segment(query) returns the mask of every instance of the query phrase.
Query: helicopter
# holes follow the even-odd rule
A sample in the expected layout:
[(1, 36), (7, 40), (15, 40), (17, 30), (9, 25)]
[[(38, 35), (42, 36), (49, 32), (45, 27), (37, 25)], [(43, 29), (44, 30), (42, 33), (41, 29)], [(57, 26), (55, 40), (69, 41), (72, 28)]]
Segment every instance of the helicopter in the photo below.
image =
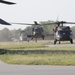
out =
[(32, 38), (31, 39), (35, 38), (37, 42), (37, 38), (42, 38), (44, 41), (45, 34), (44, 36), (44, 31), (42, 26), (37, 26), (39, 25), (35, 20), (34, 23), (36, 26), (32, 28)]
[[(73, 44), (73, 34), (71, 28), (69, 26), (65, 26), (62, 24), (75, 24), (75, 22), (71, 22), (61, 21), (54, 22), (45, 24), (40, 24), (35, 21), (34, 20), (34, 24), (22, 23), (8, 23), (10, 26), (10, 24), (14, 24), (27, 25), (35, 25), (35, 26), (32, 30), (32, 35), (30, 35), (32, 39), (35, 38), (37, 42), (37, 38), (41, 37), (44, 41), (45, 34), (44, 36), (43, 32), (43, 28), (41, 27), (37, 27), (40, 26), (47, 25), (45, 26), (50, 25), (55, 25), (54, 30), (53, 28), (54, 36), (54, 46), (57, 42), (58, 40), (60, 45), (60, 41), (70, 41), (71, 44)], [(1, 20), (4, 22), (6, 21)], [(28, 34), (28, 36), (29, 36), (29, 35)]]
[(68, 26), (63, 26), (63, 24), (75, 24), (74, 22), (70, 22), (62, 21), (59, 21), (52, 23), (49, 25), (55, 24), (56, 25), (54, 29), (53, 28), (54, 34), (54, 46), (58, 40), (60, 45), (60, 41), (70, 41), (71, 44), (73, 44), (73, 33), (70, 27)]
[[(60, 45), (60, 41), (70, 41), (71, 44), (73, 44), (73, 34), (71, 28), (68, 26), (63, 26), (63, 24), (75, 24), (75, 22), (70, 22), (62, 21), (58, 21), (50, 23), (44, 24), (39, 24), (35, 21), (34, 20), (34, 24), (20, 23), (13, 23), (16, 24), (29, 25), (34, 25), (38, 26), (41, 25), (39, 26), (48, 25), (55, 25), (55, 28), (53, 29), (54, 35), (54, 46), (58, 40), (59, 42)], [(43, 33), (43, 29), (41, 28), (35, 27), (37, 28), (35, 28), (31, 31), (33, 32), (32, 36), (32, 40), (35, 36), (37, 42), (37, 38), (41, 36), (44, 41), (44, 37), (46, 37), (41, 33)], [(40, 33), (40, 31), (41, 31), (41, 32)]]
[[(35, 21), (34, 20), (34, 24), (22, 23), (11, 23), (14, 24), (27, 25), (33, 25), (32, 32), (31, 30), (32, 34), (31, 35), (27, 35), (27, 38), (31, 37), (31, 41), (32, 40), (35, 38), (36, 43), (37, 42), (37, 38), (42, 38), (44, 40), (45, 37), (43, 27)], [(20, 37), (22, 38), (26, 37), (24, 36)], [(22, 35), (23, 35), (23, 34), (22, 33)]]
[(9, 4), (7, 5), (17, 4), (15, 3), (3, 0), (0, 0), (0, 3)]

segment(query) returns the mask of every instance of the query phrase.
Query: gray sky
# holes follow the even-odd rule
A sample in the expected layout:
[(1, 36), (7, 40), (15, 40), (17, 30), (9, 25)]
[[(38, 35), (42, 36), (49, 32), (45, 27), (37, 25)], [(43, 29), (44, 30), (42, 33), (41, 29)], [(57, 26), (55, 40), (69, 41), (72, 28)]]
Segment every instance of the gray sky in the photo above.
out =
[[(66, 21), (75, 22), (75, 0), (7, 0), (9, 1), (17, 3), (16, 5), (10, 5), (12, 6), (3, 4), (0, 3), (0, 18), (1, 18), (9, 22), (22, 22), (29, 23), (33, 23), (33, 21), (37, 21), (37, 22), (41, 21), (45, 21), (50, 20), (56, 21), (58, 14), (59, 16), (58, 20), (60, 21), (62, 20)], [(27, 26), (17, 25), (14, 25), (10, 26), (0, 26), (0, 30), (1, 29), (5, 27), (9, 28), (10, 29), (16, 29), (21, 28), (23, 29)]]

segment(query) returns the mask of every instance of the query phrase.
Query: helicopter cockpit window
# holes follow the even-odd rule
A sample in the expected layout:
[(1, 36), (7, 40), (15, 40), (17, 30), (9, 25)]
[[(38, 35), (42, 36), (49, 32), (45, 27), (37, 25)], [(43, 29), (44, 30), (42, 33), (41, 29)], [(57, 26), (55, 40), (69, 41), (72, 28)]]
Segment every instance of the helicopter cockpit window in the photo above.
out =
[(37, 32), (40, 30), (37, 28), (35, 28), (34, 31)]
[(66, 34), (66, 35), (70, 35), (71, 31), (67, 31), (61, 30), (57, 32), (59, 33), (57, 34), (61, 35)]
[(34, 27), (32, 31), (38, 32), (40, 32), (38, 33), (43, 32), (42, 26), (41, 28), (39, 27), (35, 28)]

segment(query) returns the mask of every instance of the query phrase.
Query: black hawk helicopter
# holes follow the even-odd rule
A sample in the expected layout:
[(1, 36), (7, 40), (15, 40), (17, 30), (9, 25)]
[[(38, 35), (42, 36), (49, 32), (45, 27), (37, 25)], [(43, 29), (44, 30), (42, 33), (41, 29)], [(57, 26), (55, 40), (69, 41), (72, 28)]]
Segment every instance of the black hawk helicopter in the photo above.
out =
[(15, 3), (3, 0), (0, 0), (0, 3), (9, 4), (7, 5), (17, 4)]
[[(54, 33), (54, 43), (55, 45), (58, 40), (59, 42), (60, 45), (60, 41), (70, 41), (72, 45), (73, 43), (73, 34), (71, 28), (68, 26), (63, 26), (63, 24), (75, 24), (75, 22), (70, 22), (62, 21), (58, 21), (50, 23), (44, 24), (39, 24), (35, 21), (33, 22), (36, 24), (32, 24), (22, 23), (12, 23), (15, 24), (28, 25), (34, 25), (38, 26), (41, 25), (39, 26), (48, 25), (55, 25), (55, 28), (53, 29)], [(37, 38), (41, 36), (43, 40), (45, 36), (43, 34), (43, 28), (41, 28), (35, 27), (34, 29), (33, 27), (32, 34), (33, 32), (32, 36), (32, 40), (35, 36), (37, 42)]]
[(71, 22), (61, 21), (54, 22), (45, 24), (39, 24), (35, 21), (34, 20), (34, 24), (22, 23), (8, 23), (5, 21), (1, 19), (0, 20), (1, 24), (9, 24), (7, 25), (14, 24), (27, 25), (33, 25), (37, 26), (33, 28), (32, 31), (32, 36), (31, 34), (32, 39), (35, 38), (36, 38), (36, 40), (37, 42), (37, 38), (40, 37), (43, 39), (44, 39), (45, 35), (43, 33), (43, 28), (42, 27), (38, 27), (38, 26), (49, 25), (55, 25), (55, 28), (53, 29), (54, 33), (54, 43), (55, 45), (58, 40), (60, 45), (60, 41), (70, 41), (72, 45), (73, 43), (73, 34), (71, 28), (68, 26), (63, 26), (63, 24), (75, 24), (75, 22)]
[(39, 24), (35, 21), (34, 20), (34, 24), (22, 23), (12, 23), (10, 24), (14, 24), (27, 25), (33, 25), (34, 27), (32, 29), (32, 34), (31, 35), (27, 35), (27, 37), (31, 37), (32, 41), (34, 37), (36, 42), (37, 42), (37, 38), (42, 38), (44, 40), (45, 37), (43, 27), (42, 28), (41, 24)]
[(63, 24), (75, 24), (74, 22), (70, 22), (62, 21), (56, 21), (58, 22), (50, 23), (50, 25), (55, 24), (56, 25), (54, 29), (53, 28), (54, 34), (54, 43), (55, 45), (58, 40), (60, 45), (60, 41), (70, 41), (72, 45), (73, 43), (73, 34), (71, 28), (68, 26), (63, 26)]

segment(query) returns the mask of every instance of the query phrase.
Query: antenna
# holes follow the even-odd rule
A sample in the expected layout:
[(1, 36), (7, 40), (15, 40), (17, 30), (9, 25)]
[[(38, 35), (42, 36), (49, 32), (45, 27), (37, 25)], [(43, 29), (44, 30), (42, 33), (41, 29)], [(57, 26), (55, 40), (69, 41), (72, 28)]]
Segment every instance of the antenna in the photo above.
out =
[(58, 22), (59, 16), (58, 14), (56, 21), (57, 22)]

